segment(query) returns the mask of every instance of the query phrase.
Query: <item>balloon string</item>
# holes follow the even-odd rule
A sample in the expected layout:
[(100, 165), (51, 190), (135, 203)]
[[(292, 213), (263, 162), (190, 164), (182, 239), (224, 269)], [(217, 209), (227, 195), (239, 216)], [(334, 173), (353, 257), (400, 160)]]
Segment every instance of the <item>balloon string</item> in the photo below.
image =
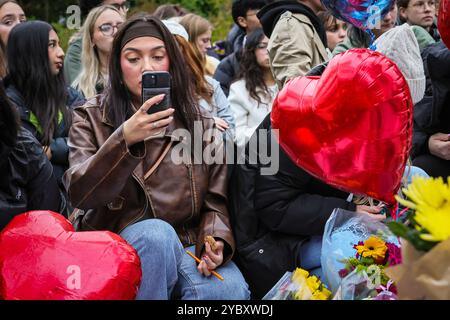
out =
[(409, 210), (409, 208), (407, 208), (403, 209), (398, 215), (398, 219), (399, 218)]
[(391, 216), (394, 221), (398, 221), (397, 220), (399, 216), (398, 214), (398, 210), (399, 208), (398, 203), (396, 203), (394, 207), (391, 208), (390, 212)]
[(366, 31), (369, 35), (371, 39), (370, 42), (370, 44), (369, 49), (375, 51), (376, 51), (377, 48), (375, 44), (374, 43), (375, 39), (375, 35), (372, 30), (368, 29), (366, 29)]

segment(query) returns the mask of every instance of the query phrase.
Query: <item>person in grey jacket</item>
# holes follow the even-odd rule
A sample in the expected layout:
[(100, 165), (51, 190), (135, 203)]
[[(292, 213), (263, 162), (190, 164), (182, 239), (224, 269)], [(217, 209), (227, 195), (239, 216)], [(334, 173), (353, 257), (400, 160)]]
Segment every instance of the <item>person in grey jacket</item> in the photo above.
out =
[[(215, 118), (219, 118), (221, 124), (218, 125), (219, 129), (225, 129), (225, 137), (233, 141), (235, 140), (236, 127), (235, 122), (235, 118), (230, 106), (230, 104), (218, 81), (209, 76), (205, 76), (206, 80), (213, 89), (213, 94), (212, 101), (213, 102), (209, 103), (203, 99), (200, 102), (200, 107), (212, 113)], [(217, 119), (216, 124), (217, 126)]]

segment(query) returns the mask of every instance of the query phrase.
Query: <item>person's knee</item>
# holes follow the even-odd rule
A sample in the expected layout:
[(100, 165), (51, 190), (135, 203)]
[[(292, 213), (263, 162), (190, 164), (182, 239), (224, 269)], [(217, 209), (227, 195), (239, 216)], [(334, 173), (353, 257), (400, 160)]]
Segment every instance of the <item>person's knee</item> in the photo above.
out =
[(122, 237), (133, 245), (143, 246), (151, 248), (154, 250), (160, 249), (164, 250), (164, 248), (172, 246), (180, 241), (173, 227), (165, 221), (158, 219), (148, 219), (133, 225), (124, 230), (121, 235)]
[[(221, 284), (220, 289), (220, 299), (227, 300), (250, 300), (250, 294), (249, 287), (244, 278), (236, 266), (231, 274), (226, 276), (225, 281)], [(220, 269), (217, 271), (220, 272)]]
[(249, 300), (250, 298), (250, 292), (247, 283), (243, 280), (241, 281), (229, 281), (227, 285), (223, 288), (223, 300)]

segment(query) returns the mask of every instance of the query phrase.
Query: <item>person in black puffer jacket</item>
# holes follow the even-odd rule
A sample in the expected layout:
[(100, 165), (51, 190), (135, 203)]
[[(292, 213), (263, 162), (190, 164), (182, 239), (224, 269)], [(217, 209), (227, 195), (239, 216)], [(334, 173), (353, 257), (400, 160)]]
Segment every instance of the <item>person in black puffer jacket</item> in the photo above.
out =
[(0, 80), (0, 133), (0, 170), (2, 177), (0, 180), (0, 231), (17, 215), (32, 210), (50, 210), (58, 213), (62, 208), (63, 204), (56, 180), (53, 174), (53, 169), (43, 150), (43, 148), (30, 132), (20, 127), (15, 109), (10, 102), (5, 93), (2, 82)]
[(450, 98), (450, 51), (442, 41), (426, 47), (422, 53), (427, 81), (428, 86), (423, 100), (416, 104), (414, 108), (414, 129), (412, 155), (414, 165), (424, 169), (430, 176), (447, 178), (450, 174)]
[[(245, 155), (245, 164), (239, 164), (234, 167), (229, 186), (230, 215), (236, 241), (238, 255), (235, 260), (250, 286), (253, 298), (258, 299), (264, 296), (286, 272), (301, 267), (317, 275), (321, 274), (320, 265), (321, 239), (326, 222), (335, 208), (340, 208), (365, 214), (376, 214), (380, 212), (380, 207), (359, 206), (346, 200), (351, 198), (349, 194), (336, 189), (315, 178), (294, 163), (272, 138), (270, 113), (255, 132), (254, 136), (262, 129), (267, 130), (268, 152), (269, 158), (275, 148), (279, 149), (279, 171), (274, 175), (262, 175), (260, 170), (265, 167), (270, 167), (271, 163), (264, 165), (265, 161), (261, 157), (264, 151), (258, 150), (256, 164), (248, 163), (256, 151), (247, 144)], [(327, 65), (323, 64), (312, 69), (307, 75), (321, 75)]]

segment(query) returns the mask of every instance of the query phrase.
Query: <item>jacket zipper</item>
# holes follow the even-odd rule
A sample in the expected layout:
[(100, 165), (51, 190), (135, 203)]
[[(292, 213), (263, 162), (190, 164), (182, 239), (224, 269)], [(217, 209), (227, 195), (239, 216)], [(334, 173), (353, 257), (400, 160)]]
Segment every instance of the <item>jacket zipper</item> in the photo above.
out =
[(189, 173), (189, 177), (191, 190), (192, 196), (192, 211), (191, 216), (188, 220), (192, 218), (195, 214), (197, 210), (197, 204), (196, 197), (195, 184), (193, 170), (192, 164), (187, 164), (188, 169)]

